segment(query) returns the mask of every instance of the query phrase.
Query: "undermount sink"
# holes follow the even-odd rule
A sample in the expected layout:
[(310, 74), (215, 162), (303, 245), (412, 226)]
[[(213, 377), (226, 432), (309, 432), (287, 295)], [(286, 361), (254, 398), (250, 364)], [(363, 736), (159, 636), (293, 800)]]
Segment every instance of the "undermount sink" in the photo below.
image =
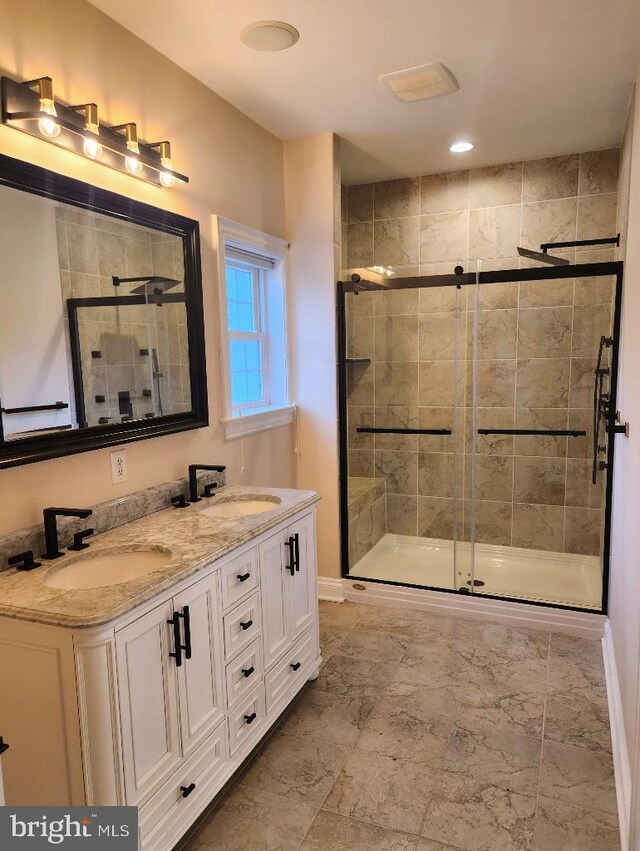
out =
[(212, 518), (231, 518), (249, 516), (265, 512), (273, 509), (278, 506), (281, 502), (280, 498), (273, 496), (261, 496), (253, 498), (235, 498), (231, 497), (217, 501), (212, 505), (202, 509), (199, 513), (204, 516)]
[(82, 555), (65, 564), (51, 568), (44, 577), (44, 584), (50, 587), (67, 590), (92, 589), (124, 583), (151, 573), (159, 569), (171, 559), (171, 552), (166, 549), (110, 550)]

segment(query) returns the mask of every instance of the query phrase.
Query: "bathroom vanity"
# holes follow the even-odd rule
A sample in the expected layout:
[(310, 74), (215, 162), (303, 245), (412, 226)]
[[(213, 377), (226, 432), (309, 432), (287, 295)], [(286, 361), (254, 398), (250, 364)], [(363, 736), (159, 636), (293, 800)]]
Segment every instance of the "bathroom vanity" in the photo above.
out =
[[(316, 583), (315, 492), (224, 487), (214, 499), (151, 514), (99, 535), (84, 555), (70, 555), (29, 572), (0, 571), (0, 668), (3, 674), (0, 709), (5, 737), (11, 746), (4, 766), (7, 802), (13, 805), (133, 805), (139, 808), (140, 847), (145, 851), (170, 851), (267, 732), (308, 679), (316, 677), (320, 665)], [(127, 581), (91, 587), (78, 586), (109, 581), (109, 563), (142, 563), (149, 556), (152, 570)], [(249, 514), (257, 500), (272, 500), (273, 507)], [(90, 562), (106, 566), (101, 580)]]

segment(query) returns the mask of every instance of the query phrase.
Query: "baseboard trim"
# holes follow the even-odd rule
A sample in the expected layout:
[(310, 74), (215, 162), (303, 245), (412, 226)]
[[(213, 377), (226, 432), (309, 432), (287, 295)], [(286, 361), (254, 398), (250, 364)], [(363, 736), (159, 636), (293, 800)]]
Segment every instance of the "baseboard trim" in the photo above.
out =
[(345, 597), (342, 579), (318, 576), (317, 581), (317, 594), (319, 600), (335, 602), (344, 602)]
[(571, 611), (557, 608), (449, 593), (437, 591), (356, 580), (342, 579), (345, 600), (366, 604), (413, 608), (445, 615), (498, 622), (518, 627), (554, 631), (590, 638), (602, 638), (606, 617), (597, 613)]
[(611, 732), (618, 814), (621, 844), (622, 851), (629, 851), (629, 831), (631, 811), (631, 776), (621, 702), (621, 697), (614, 650), (613, 637), (609, 620), (605, 624), (602, 641)]

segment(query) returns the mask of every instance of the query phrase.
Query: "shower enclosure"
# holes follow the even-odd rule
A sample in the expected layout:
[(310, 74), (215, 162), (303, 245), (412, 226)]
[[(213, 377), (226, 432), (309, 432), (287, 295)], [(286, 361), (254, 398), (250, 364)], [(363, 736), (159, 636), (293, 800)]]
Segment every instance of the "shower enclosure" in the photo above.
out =
[(425, 277), (388, 277), (389, 270), (366, 270), (338, 286), (342, 573), (349, 578), (606, 613), (610, 523), (611, 480), (616, 424), (616, 378), (622, 280), (621, 262), (597, 262), (548, 267), (467, 272)]

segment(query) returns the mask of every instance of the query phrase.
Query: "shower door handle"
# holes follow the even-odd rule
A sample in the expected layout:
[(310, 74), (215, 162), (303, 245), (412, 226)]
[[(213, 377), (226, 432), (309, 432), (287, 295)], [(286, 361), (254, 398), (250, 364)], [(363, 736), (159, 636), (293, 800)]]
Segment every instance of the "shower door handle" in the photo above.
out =
[(431, 429), (409, 428), (395, 428), (367, 427), (357, 427), (356, 430), (359, 433), (384, 434), (417, 435), (451, 435), (453, 430), (446, 428)]
[(587, 432), (585, 430), (569, 429), (505, 429), (483, 428), (478, 428), (476, 432), (480, 435), (498, 435), (521, 436), (560, 436), (577, 437), (586, 436)]

